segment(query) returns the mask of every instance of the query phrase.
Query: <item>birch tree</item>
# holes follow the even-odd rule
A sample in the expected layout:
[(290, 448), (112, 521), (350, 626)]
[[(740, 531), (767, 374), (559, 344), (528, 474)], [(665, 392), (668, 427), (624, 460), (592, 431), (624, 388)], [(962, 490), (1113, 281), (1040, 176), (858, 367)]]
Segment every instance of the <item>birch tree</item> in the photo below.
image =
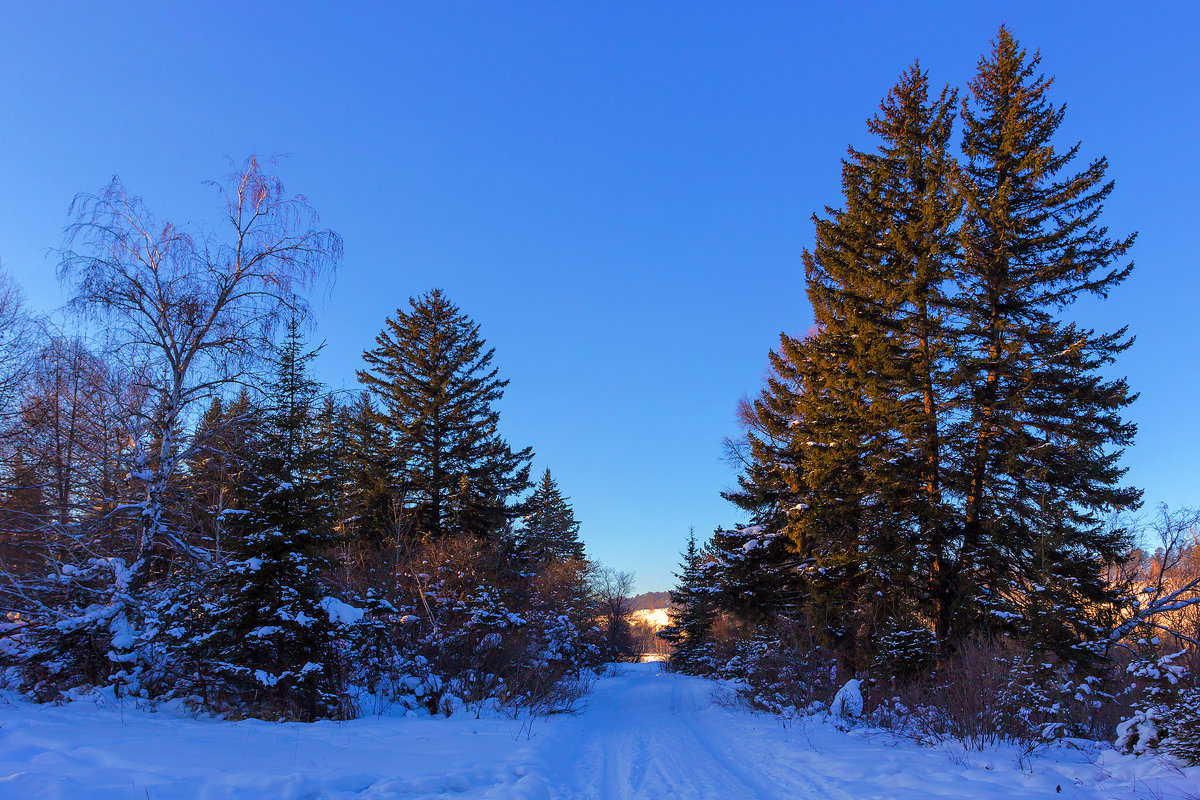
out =
[(0, 266), (0, 426), (10, 420), (15, 413), (15, 405), (29, 365), (28, 355), (33, 346), (36, 330), (33, 321), (23, 307), (23, 298), (19, 288), (7, 273)]
[(282, 314), (304, 311), (303, 295), (319, 278), (335, 269), (343, 250), (338, 234), (318, 225), (318, 217), (303, 196), (288, 194), (269, 163), (252, 156), (223, 183), (213, 183), (221, 203), (221, 223), (214, 228), (179, 225), (159, 218), (116, 177), (98, 193), (77, 196), (71, 207), (72, 218), (60, 256), (59, 276), (71, 293), (73, 310), (104, 325), (122, 361), (132, 364), (151, 400), (132, 422), (137, 439), (126, 480), (140, 488), (140, 502), (121, 510), (139, 512), (141, 523), (118, 582), (126, 599), (134, 596), (177, 557), (203, 562), (207, 554), (192, 545), (171, 518), (171, 498), (189, 447), (183, 432), (199, 403), (247, 376), (260, 359)]

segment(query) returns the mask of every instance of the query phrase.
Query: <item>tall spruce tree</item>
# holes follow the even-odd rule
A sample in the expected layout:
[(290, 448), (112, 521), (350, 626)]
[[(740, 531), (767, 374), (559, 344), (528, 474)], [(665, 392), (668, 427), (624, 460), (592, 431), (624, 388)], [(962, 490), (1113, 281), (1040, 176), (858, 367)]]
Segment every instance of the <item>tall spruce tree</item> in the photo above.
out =
[[(797, 411), (795, 399), (799, 393), (810, 390), (812, 381), (812, 359), (802, 351), (803, 341), (783, 334), (780, 347), (769, 354), (771, 369), (758, 396), (752, 400), (746, 399), (739, 403), (738, 416), (745, 433), (739, 442), (727, 442), (731, 459), (743, 467), (738, 479), (738, 488), (722, 492), (722, 497), (749, 514), (751, 525), (763, 526), (775, 532), (782, 532), (787, 528), (789, 516), (809, 494), (805, 485), (802, 466), (803, 442), (797, 442)], [(796, 550), (803, 554), (806, 548), (798, 541)]]
[(416, 537), (438, 538), (457, 533), (493, 538), (523, 511), (515, 498), (528, 487), (532, 449), (514, 451), (498, 433), (499, 415), (495, 407), (507, 385), (491, 365), (495, 349), (486, 349), (477, 325), (452, 304), (439, 289), (411, 299), (409, 311), (399, 310), (376, 338), (377, 346), (363, 354), (369, 368), (358, 372), (359, 379), (381, 406), (379, 421), (386, 427), (395, 459), (393, 480), (404, 502), (404, 512)]
[(303, 721), (332, 714), (336, 686), (331, 623), (322, 606), (321, 572), (329, 567), (326, 555), (331, 540), (329, 511), (321, 506), (322, 459), (314, 446), (312, 424), (319, 384), (307, 375), (307, 365), (316, 352), (304, 352), (298, 321), (293, 317), (278, 353), (275, 379), (268, 391), (268, 405), (243, 490), (243, 511), (231, 558), (215, 580), (205, 616), (211, 629), (197, 640), (195, 648), (232, 702), (243, 704), (256, 714), (283, 714)]
[[(965, 164), (947, 153), (954, 120), (954, 92), (930, 93), (926, 76), (916, 65), (905, 73), (869, 124), (879, 143), (872, 152), (851, 151), (843, 166), (844, 207), (817, 219), (816, 244), (804, 257), (816, 327), (805, 339), (782, 336), (765, 389), (746, 414), (749, 461), (737, 491), (726, 494), (769, 532), (786, 531), (796, 557), (800, 589), (793, 595), (813, 626), (854, 663), (864, 664), (873, 640), (892, 630), (933, 628), (944, 649), (977, 632), (1018, 633), (1036, 646), (1070, 656), (1117, 600), (1103, 573), (1127, 543), (1122, 531), (1104, 527), (1108, 514), (1137, 505), (1140, 493), (1120, 485), (1119, 457), (1135, 431), (1120, 415), (1132, 398), (1124, 381), (1105, 379), (1099, 372), (1130, 344), (1125, 331), (1101, 334), (1062, 320), (1062, 310), (1083, 293), (1103, 297), (1130, 272), (1121, 262), (1134, 238), (1111, 240), (1098, 218), (1111, 188), (1102, 158), (1075, 175), (1067, 170), (1079, 146), (1058, 153), (1052, 140), (1064, 114), (1046, 98), (1050, 83), (1003, 28), (963, 102)], [(746, 597), (776, 580), (777, 570), (749, 576), (739, 537), (724, 535), (730, 603), (741, 580)]]
[(772, 358), (773, 374), (794, 379), (769, 385), (761, 413), (787, 425), (798, 488), (805, 492), (788, 519), (788, 531), (811, 560), (806, 571), (817, 624), (826, 634), (852, 653), (870, 641), (881, 622), (922, 614), (920, 603), (938, 563), (948, 521), (943, 495), (942, 432), (939, 417), (946, 404), (947, 365), (953, 343), (943, 289), (951, 273), (956, 250), (955, 224), (959, 205), (954, 194), (954, 163), (946, 148), (953, 131), (955, 96), (947, 87), (931, 97), (926, 73), (916, 64), (903, 74), (867, 125), (879, 143), (873, 151), (850, 150), (843, 164), (844, 209), (827, 209), (827, 218), (817, 217), (815, 247), (804, 254), (809, 294), (818, 329), (803, 343), (786, 337)]
[(1052, 80), (1039, 73), (1040, 54), (1027, 55), (1007, 29), (1002, 27), (988, 56), (981, 59), (963, 111), (965, 164), (960, 190), (966, 203), (955, 305), (963, 320), (956, 377), (970, 400), (970, 413), (954, 427), (960, 468), (954, 479), (963, 502), (960, 546), (938, 585), (939, 629), (960, 635), (977, 628), (1009, 630), (1030, 617), (1023, 607), (1032, 603), (1052, 608), (1035, 615), (1054, 624), (1026, 631), (1039, 644), (1069, 655), (1073, 643), (1090, 636), (1105, 607), (1117, 599), (1103, 574), (1128, 546), (1124, 531), (1104, 525), (1105, 516), (1138, 505), (1141, 492), (1119, 485), (1125, 471), (1119, 464), (1122, 449), (1131, 442), (1136, 428), (1120, 417), (1133, 398), (1124, 379), (1106, 379), (1100, 371), (1132, 343), (1125, 329), (1103, 334), (1062, 319), (1061, 312), (1083, 294), (1104, 297), (1131, 273), (1132, 264), (1123, 260), (1135, 237), (1112, 239), (1100, 221), (1103, 204), (1113, 189), (1103, 157), (1073, 173), (1079, 143), (1059, 151), (1054, 140), (1066, 110), (1048, 99)]
[(864, 514), (857, 437), (844, 434), (860, 423), (852, 411), (862, 395), (835, 339), (848, 337), (843, 326), (829, 325), (812, 329), (803, 339), (782, 334), (780, 346), (769, 354), (771, 369), (761, 394), (741, 415), (748, 429), (749, 461), (738, 490), (725, 496), (753, 514), (755, 525), (741, 529), (716, 531), (707, 549), (714, 558), (705, 565), (721, 608), (743, 618), (766, 623), (782, 615), (806, 621), (821, 640), (850, 652), (854, 650), (855, 600), (862, 592), (863, 554), (858, 537)]
[(572, 508), (560, 491), (548, 467), (527, 502), (527, 511), (519, 537), (521, 550), (536, 562), (544, 564), (565, 562), (571, 560), (583, 560), (584, 548), (578, 537), (580, 523), (576, 519)]

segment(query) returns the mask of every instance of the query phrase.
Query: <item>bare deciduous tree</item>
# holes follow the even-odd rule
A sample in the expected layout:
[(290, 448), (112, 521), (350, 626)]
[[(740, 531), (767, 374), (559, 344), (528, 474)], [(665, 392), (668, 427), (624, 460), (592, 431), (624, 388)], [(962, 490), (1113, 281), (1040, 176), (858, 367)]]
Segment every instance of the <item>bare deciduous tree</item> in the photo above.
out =
[(72, 292), (72, 308), (87, 316), (104, 322), (124, 361), (133, 364), (151, 400), (133, 424), (138, 446), (127, 478), (143, 488), (144, 498), (132, 507), (141, 514), (140, 532), (123, 582), (125, 594), (133, 595), (152, 577), (153, 566), (170, 553), (203, 559), (169, 523), (169, 496), (187, 450), (182, 431), (197, 402), (245, 376), (259, 358), (283, 312), (304, 309), (303, 293), (323, 274), (336, 268), (342, 249), (338, 234), (317, 226), (317, 216), (303, 196), (288, 195), (279, 179), (265, 170), (272, 165), (251, 157), (222, 185), (214, 184), (224, 204), (220, 234), (203, 229), (189, 230), (158, 218), (116, 178), (98, 194), (78, 196), (72, 205), (73, 221), (60, 257), (59, 275)]
[(1109, 643), (1118, 644), (1136, 630), (1148, 630), (1155, 634), (1164, 633), (1193, 647), (1200, 647), (1200, 635), (1195, 620), (1186, 613), (1200, 606), (1200, 509), (1186, 509), (1172, 510), (1163, 505), (1151, 528), (1157, 539), (1157, 548), (1153, 554), (1137, 551), (1127, 568), (1126, 580), (1135, 588), (1135, 599), (1129, 616), (1109, 634)]
[(36, 461), (43, 481), (48, 507), (53, 513), (55, 524), (64, 529), (88, 493), (86, 487), (96, 464), (89, 464), (87, 456), (97, 449), (90, 440), (95, 428), (102, 426), (101, 418), (113, 409), (104, 409), (100, 396), (107, 365), (76, 337), (52, 337), (34, 357), (20, 404), (21, 444), (26, 456)]
[(0, 267), (0, 425), (10, 418), (15, 412), (15, 403), (29, 366), (29, 356), (36, 338), (35, 325), (23, 307), (23, 298), (19, 288), (7, 273)]
[(47, 561), (57, 578), (63, 564), (86, 564), (90, 559), (102, 561), (130, 539), (131, 521), (109, 512), (128, 499), (119, 468), (131, 446), (131, 434), (126, 424), (143, 393), (132, 388), (124, 371), (91, 349), (78, 337), (44, 331), (38, 347), (34, 347), (13, 415), (0, 442), (0, 456), (12, 483), (6, 494), (0, 491), (0, 597), (25, 598), (9, 607), (0, 599), (0, 609), (15, 611), (43, 608), (35, 598), (44, 595)]
[(4, 571), (11, 560), (27, 560), (24, 551), (30, 538), (29, 533), (35, 527), (42, 508), (41, 487), (31, 458), (22, 448), (21, 403), (39, 341), (39, 327), (23, 307), (23, 298), (18, 286), (4, 270), (0, 267), (0, 571)]
[(631, 629), (631, 596), (634, 583), (634, 576), (631, 572), (618, 570), (608, 567), (600, 567), (593, 574), (591, 584), (593, 594), (599, 607), (598, 611), (611, 659), (618, 660), (629, 658), (633, 652), (633, 645)]

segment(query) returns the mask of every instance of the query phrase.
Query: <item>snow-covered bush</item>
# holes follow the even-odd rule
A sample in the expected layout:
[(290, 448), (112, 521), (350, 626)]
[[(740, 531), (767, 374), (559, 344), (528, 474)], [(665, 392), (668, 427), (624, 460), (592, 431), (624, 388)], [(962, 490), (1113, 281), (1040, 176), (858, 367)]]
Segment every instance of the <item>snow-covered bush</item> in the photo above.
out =
[(736, 681), (741, 699), (753, 708), (788, 716), (802, 715), (825, 709), (837, 690), (837, 662), (834, 654), (816, 644), (799, 625), (785, 623), (773, 628), (760, 628), (725, 643), (724, 656), (716, 674), (720, 677)]
[(339, 638), (349, 682), (402, 707), (443, 715), (464, 707), (476, 711), (495, 706), (554, 707), (574, 700), (582, 670), (597, 663), (601, 648), (592, 625), (593, 607), (586, 591), (586, 563), (539, 564), (532, 572), (499, 548), (468, 537), (428, 543), (410, 552), (408, 569), (399, 570), (390, 592), (371, 591), (360, 604), (362, 613), (356, 621), (339, 629)]
[(839, 727), (845, 728), (851, 726), (862, 717), (864, 708), (864, 701), (862, 693), (861, 681), (857, 679), (850, 679), (839, 689), (830, 703), (829, 710), (829, 715)]
[(1181, 692), (1167, 717), (1169, 733), (1162, 743), (1165, 750), (1188, 765), (1200, 765), (1200, 688), (1193, 688)]
[[(273, 548), (271, 561), (237, 552), (206, 574), (179, 572), (174, 579), (120, 606), (86, 600), (113, 596), (112, 570), (75, 574), (45, 616), (15, 617), (2, 632), (7, 684), (41, 700), (56, 700), (81, 687), (111, 686), (117, 694), (147, 700), (179, 698), (200, 709), (228, 716), (309, 719), (346, 716), (391, 705), (437, 714), (502, 707), (548, 710), (570, 706), (586, 685), (588, 669), (599, 663), (601, 641), (593, 623), (595, 607), (586, 587), (587, 563), (540, 564), (532, 571), (497, 545), (468, 538), (426, 544), (412, 551), (412, 569), (395, 571), (389, 583), (360, 595), (338, 595), (312, 562), (293, 559), (284, 548)], [(289, 581), (262, 581), (268, 569)]]
[(1115, 746), (1123, 752), (1141, 755), (1157, 751), (1171, 732), (1173, 709), (1180, 699), (1179, 684), (1185, 673), (1185, 668), (1176, 662), (1187, 652), (1183, 650), (1159, 656), (1150, 649), (1153, 642), (1143, 639), (1141, 646), (1143, 654), (1129, 663), (1126, 672), (1141, 690), (1141, 699), (1135, 704), (1132, 714), (1117, 726)]
[(867, 716), (873, 723), (926, 743), (954, 740), (969, 749), (979, 749), (1005, 741), (1032, 748), (1064, 736), (1102, 737), (1107, 735), (1112, 697), (1103, 693), (1099, 676), (1079, 673), (1072, 665), (1054, 661), (1052, 656), (1028, 650), (1008, 640), (977, 639), (960, 644), (956, 652), (925, 674), (914, 679), (877, 684), (867, 704)]
[(921, 676), (933, 668), (937, 658), (937, 643), (932, 631), (920, 625), (910, 624), (906, 625), (893, 625), (876, 639), (871, 667), (871, 673), (884, 679), (909, 680)]

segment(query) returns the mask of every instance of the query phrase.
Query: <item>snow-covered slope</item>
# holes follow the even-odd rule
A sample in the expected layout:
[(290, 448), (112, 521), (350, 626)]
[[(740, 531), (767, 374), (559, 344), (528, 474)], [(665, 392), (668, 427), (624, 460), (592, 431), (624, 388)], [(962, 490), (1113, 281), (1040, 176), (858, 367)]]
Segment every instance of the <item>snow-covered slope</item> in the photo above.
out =
[(777, 719), (729, 709), (714, 700), (712, 682), (663, 673), (657, 664), (618, 666), (615, 675), (600, 680), (579, 713), (538, 720), (480, 719), (461, 713), (449, 719), (377, 717), (344, 723), (276, 724), (255, 721), (229, 722), (76, 703), (67, 707), (35, 706), (21, 701), (0, 705), (0, 798), (129, 799), (202, 798), (234, 800), (492, 798), (627, 800), (633, 798), (839, 800), (874, 798), (1085, 798), (1184, 797), (1200, 795), (1200, 768), (1181, 772), (1150, 760), (1119, 757), (1107, 750), (1097, 759), (1078, 750), (1057, 750), (1035, 759), (1027, 772), (1017, 766), (1015, 753), (1001, 750), (983, 754), (919, 748), (881, 734), (845, 733), (816, 719), (782, 725)]
[(631, 616), (635, 621), (640, 622), (648, 623), (656, 629), (660, 629), (668, 624), (667, 608), (657, 608), (655, 609), (642, 609), (631, 612)]

